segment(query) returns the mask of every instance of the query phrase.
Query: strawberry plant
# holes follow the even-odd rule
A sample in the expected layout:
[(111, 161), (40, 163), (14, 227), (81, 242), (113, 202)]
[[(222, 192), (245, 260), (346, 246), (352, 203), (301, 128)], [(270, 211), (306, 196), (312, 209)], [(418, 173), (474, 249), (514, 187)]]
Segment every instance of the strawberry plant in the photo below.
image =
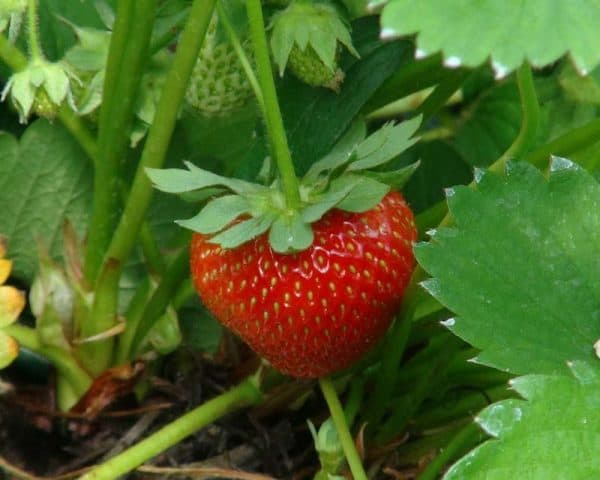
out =
[[(234, 478), (410, 478), (414, 479), (595, 478), (600, 475), (597, 455), (600, 337), (600, 185), (600, 51), (596, 46), (600, 8), (595, 1), (549, 2), (358, 0), (22, 0), (0, 0), (0, 405), (0, 471), (10, 477), (75, 476), (88, 480), (177, 475)], [(40, 438), (45, 442), (33, 460), (28, 446)]]

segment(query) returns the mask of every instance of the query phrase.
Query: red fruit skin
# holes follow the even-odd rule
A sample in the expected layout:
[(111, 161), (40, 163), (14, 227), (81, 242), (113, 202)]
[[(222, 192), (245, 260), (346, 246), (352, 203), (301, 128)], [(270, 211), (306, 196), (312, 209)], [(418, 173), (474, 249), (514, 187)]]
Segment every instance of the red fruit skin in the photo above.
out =
[(412, 243), (418, 238), (413, 215), (401, 194), (392, 191), (372, 210), (359, 214), (333, 210), (313, 225), (314, 241), (312, 246), (300, 253), (284, 255), (272, 251), (266, 234), (231, 250), (209, 243), (207, 235), (194, 234), (191, 245), (191, 270), (195, 287), (204, 303), (220, 322), (237, 334), (255, 351), (282, 372), (299, 378), (318, 378), (350, 366), (384, 335), (401, 303), (402, 296), (414, 266)]

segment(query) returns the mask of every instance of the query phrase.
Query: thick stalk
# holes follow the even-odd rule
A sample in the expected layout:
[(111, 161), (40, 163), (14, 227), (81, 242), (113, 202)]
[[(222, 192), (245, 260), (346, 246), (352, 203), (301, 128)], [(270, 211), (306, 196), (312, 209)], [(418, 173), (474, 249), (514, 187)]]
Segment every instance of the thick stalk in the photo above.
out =
[(367, 476), (358, 453), (353, 439), (349, 431), (344, 412), (332, 382), (329, 378), (321, 378), (319, 381), (321, 389), (327, 403), (335, 426), (348, 464), (352, 473), (354, 480), (367, 480)]
[(120, 207), (119, 188), (121, 165), (129, 144), (129, 135), (140, 82), (146, 61), (156, 8), (156, 0), (120, 0), (118, 7), (114, 31), (110, 46), (100, 119), (98, 141), (99, 150), (94, 179), (94, 200), (85, 259), (85, 272), (87, 280), (92, 284), (97, 279), (104, 256), (118, 221)]
[(223, 394), (205, 403), (154, 433), (144, 440), (88, 472), (79, 480), (113, 480), (133, 470), (155, 456), (161, 453), (202, 428), (227, 414), (247, 406), (259, 403), (262, 398), (253, 377)]
[(296, 209), (300, 206), (299, 184), (294, 168), (288, 143), (274, 82), (270, 56), (265, 31), (264, 19), (260, 0), (247, 0), (246, 5), (248, 16), (251, 36), (253, 44), (257, 69), (258, 77), (264, 101), (265, 121), (273, 155), (275, 159), (280, 174), (286, 202), (286, 208), (291, 209)]
[[(145, 145), (122, 216), (112, 238), (102, 269), (107, 269), (114, 263), (120, 266), (117, 275), (101, 276), (104, 285), (98, 285), (98, 290), (107, 292), (105, 300), (117, 299), (118, 284), (121, 269), (136, 243), (141, 227), (152, 197), (152, 186), (145, 172), (146, 167), (160, 168), (164, 161), (181, 103), (184, 97), (188, 82), (209, 23), (216, 0), (195, 0), (190, 12), (190, 16), (182, 34), (178, 48), (169, 71), (157, 109), (155, 118), (160, 119), (151, 125)], [(113, 300), (109, 305), (104, 302), (94, 306), (92, 323), (101, 322), (116, 317), (117, 302)]]
[(216, 0), (195, 0), (190, 12), (190, 16), (182, 34), (177, 50), (168, 74), (156, 112), (155, 118), (160, 120), (151, 125), (145, 145), (124, 210), (107, 252), (107, 258), (112, 258), (122, 262), (126, 260), (133, 248), (152, 197), (152, 186), (145, 172), (146, 167), (160, 168), (164, 161), (181, 103), (184, 97), (188, 82), (212, 14)]

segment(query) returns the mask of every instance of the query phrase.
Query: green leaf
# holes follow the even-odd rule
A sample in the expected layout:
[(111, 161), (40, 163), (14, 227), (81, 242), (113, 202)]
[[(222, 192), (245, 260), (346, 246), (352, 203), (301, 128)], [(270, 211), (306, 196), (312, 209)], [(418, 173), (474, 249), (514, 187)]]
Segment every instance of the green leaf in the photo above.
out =
[(17, 356), (19, 352), (19, 346), (15, 339), (4, 332), (0, 329), (0, 370), (8, 366)]
[(307, 248), (312, 244), (314, 236), (310, 224), (305, 222), (300, 214), (296, 213), (293, 216), (281, 215), (273, 222), (269, 234), (269, 242), (274, 251), (281, 253), (286, 253), (303, 250)]
[(267, 231), (276, 219), (276, 214), (266, 214), (259, 217), (252, 218), (241, 222), (221, 232), (210, 239), (211, 243), (219, 244), (222, 248), (234, 248), (257, 237)]
[(251, 204), (247, 198), (237, 195), (228, 195), (211, 200), (195, 217), (187, 220), (179, 220), (175, 222), (181, 226), (203, 234), (208, 234), (220, 231), (240, 216), (251, 211)]
[(600, 4), (595, 0), (576, 0), (549, 3), (545, 0), (465, 0), (449, 4), (446, 0), (434, 0), (416, 3), (410, 0), (390, 0), (381, 16), (382, 36), (386, 38), (416, 34), (419, 55), (423, 56), (442, 51), (447, 65), (454, 67), (461, 65), (476, 67), (490, 59), (498, 76), (504, 76), (517, 68), (527, 59), (535, 67), (547, 66), (568, 52), (579, 72), (589, 72), (600, 63), (600, 50), (589, 47), (600, 43), (600, 32), (597, 27), (600, 22)]
[(421, 122), (421, 115), (410, 120), (396, 124), (388, 123), (371, 135), (358, 146), (356, 152), (356, 159), (348, 166), (348, 171), (353, 171), (371, 169), (387, 163), (414, 144), (419, 138), (411, 138), (420, 126)]
[(456, 149), (469, 164), (476, 166), (488, 166), (501, 156), (512, 143), (518, 134), (521, 118), (521, 110), (518, 91), (515, 82), (508, 82), (493, 87), (483, 92), (465, 115), (465, 120), (456, 133), (453, 143)]
[(336, 208), (347, 211), (359, 213), (367, 211), (375, 207), (390, 190), (390, 186), (379, 182), (371, 178), (363, 176), (358, 176), (358, 181), (342, 201), (337, 204)]
[[(597, 376), (588, 382), (582, 382), (570, 376), (530, 375), (512, 380), (511, 385), (526, 400), (510, 399), (491, 405), (478, 415), (477, 421), (494, 439), (487, 441), (465, 456), (448, 471), (443, 480), (503, 480), (514, 478), (533, 480), (558, 479), (585, 479), (600, 478), (600, 458), (598, 454), (600, 447), (600, 413), (597, 407), (600, 402), (600, 381)], [(598, 372), (597, 363), (592, 369)]]
[(448, 191), (449, 209), (456, 226), (432, 232), (432, 242), (418, 245), (415, 249), (418, 262), (434, 277), (424, 283), (432, 295), (456, 314), (457, 318), (445, 323), (452, 331), (482, 351), (478, 358), (479, 362), (517, 374), (565, 372), (567, 360), (593, 360), (593, 344), (600, 337), (600, 186), (592, 176), (567, 160), (555, 159), (549, 179), (544, 178), (532, 165), (517, 163), (511, 164), (506, 177), (489, 173), (475, 176), (480, 180), (475, 188), (461, 187)]
[(411, 178), (412, 176), (417, 170), (421, 162), (417, 160), (417, 162), (396, 170), (381, 172), (361, 172), (361, 175), (363, 175), (379, 182), (390, 186), (395, 190), (401, 190)]
[(38, 120), (29, 127), (19, 141), (7, 134), (0, 133), (0, 212), (0, 232), (9, 238), (9, 257), (14, 260), (14, 275), (30, 282), (37, 264), (36, 240), (40, 239), (48, 246), (53, 257), (59, 257), (62, 251), (62, 225), (67, 217), (81, 236), (86, 228), (91, 203), (92, 169), (86, 155), (60, 125)]

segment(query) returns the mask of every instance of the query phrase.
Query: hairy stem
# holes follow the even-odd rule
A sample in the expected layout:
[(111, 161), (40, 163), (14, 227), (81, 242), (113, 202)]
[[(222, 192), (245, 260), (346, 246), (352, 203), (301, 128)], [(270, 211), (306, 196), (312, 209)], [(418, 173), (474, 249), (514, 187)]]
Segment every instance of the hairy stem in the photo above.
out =
[(252, 377), (227, 392), (210, 400), (149, 436), (144, 440), (88, 472), (79, 480), (113, 480), (127, 473), (186, 438), (207, 425), (226, 415), (243, 407), (259, 403), (263, 398)]
[(37, 9), (38, 5), (38, 0), (28, 0), (27, 20), (28, 46), (31, 60), (35, 61), (44, 59), (44, 55), (41, 46), (39, 38), (39, 21)]
[(121, 163), (127, 151), (134, 110), (141, 78), (145, 67), (156, 7), (156, 0), (120, 0), (109, 52), (99, 125), (98, 144), (99, 148), (94, 179), (94, 200), (85, 259), (85, 273), (88, 281), (93, 284), (98, 276), (103, 259), (118, 221), (120, 208), (119, 189)]
[(258, 78), (262, 91), (264, 102), (265, 121), (273, 155), (275, 159), (281, 177), (287, 209), (297, 209), (300, 204), (299, 184), (294, 168), (288, 143), (274, 82), (270, 56), (265, 31), (264, 19), (260, 0), (247, 0), (246, 5), (257, 68)]
[(349, 431), (345, 415), (334, 387), (329, 378), (321, 378), (319, 381), (321, 389), (327, 403), (335, 426), (348, 464), (352, 473), (354, 480), (367, 480), (366, 474), (352, 437)]

